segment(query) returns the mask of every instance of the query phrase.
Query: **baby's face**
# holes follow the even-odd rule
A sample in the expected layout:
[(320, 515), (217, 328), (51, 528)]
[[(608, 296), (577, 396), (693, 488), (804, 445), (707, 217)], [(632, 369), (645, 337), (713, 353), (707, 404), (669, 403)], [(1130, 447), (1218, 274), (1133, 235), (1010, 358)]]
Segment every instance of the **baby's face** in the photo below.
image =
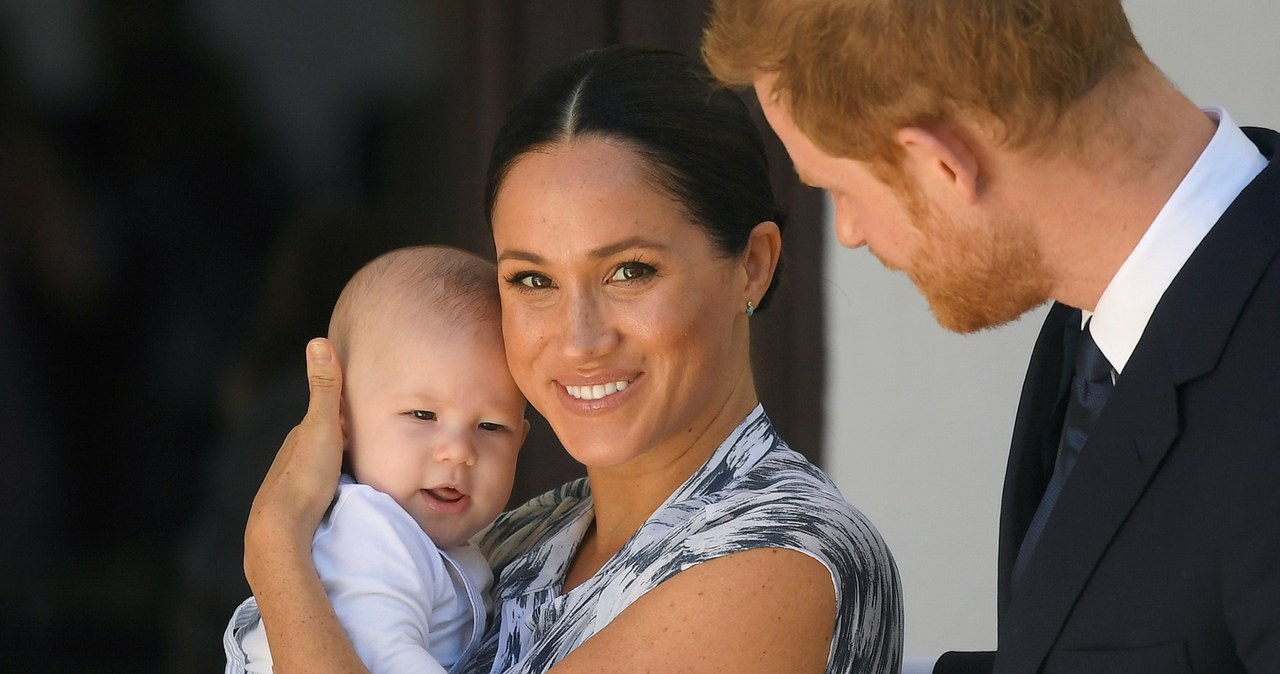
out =
[(510, 497), (518, 451), (527, 431), (523, 399), (507, 368), (498, 324), (459, 334), (440, 329), (427, 334), (383, 334), (366, 336), (349, 356), (345, 384), (347, 446), (356, 480), (394, 497), (441, 549), (460, 545), (495, 518)]

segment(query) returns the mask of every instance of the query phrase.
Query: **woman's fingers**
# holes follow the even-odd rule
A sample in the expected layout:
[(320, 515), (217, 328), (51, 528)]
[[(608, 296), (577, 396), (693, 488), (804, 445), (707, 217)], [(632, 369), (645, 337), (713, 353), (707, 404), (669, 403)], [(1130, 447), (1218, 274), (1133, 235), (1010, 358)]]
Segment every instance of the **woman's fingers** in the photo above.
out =
[(323, 338), (312, 339), (307, 348), (307, 369), (310, 391), (309, 405), (303, 424), (315, 427), (318, 433), (331, 433), (337, 436), (337, 441), (341, 444), (339, 414), (341, 395), (342, 376), (330, 342)]
[(343, 451), (340, 411), (342, 374), (332, 346), (326, 339), (315, 339), (306, 347), (310, 400), (305, 418), (287, 435), (255, 497), (245, 534), (244, 569), (267, 628), (276, 671), (365, 671), (336, 616), (312, 563), (310, 542), (321, 519), (336, 491)]
[(287, 472), (279, 478), (286, 481), (291, 500), (303, 508), (299, 515), (311, 534), (335, 493), (341, 465), (343, 444), (340, 416), (342, 373), (331, 344), (327, 339), (316, 338), (307, 345), (307, 368), (310, 396), (307, 412), (302, 421), (282, 448), (282, 453), (288, 451), (290, 455), (283, 465)]
[(307, 365), (310, 399), (305, 417), (286, 437), (255, 496), (246, 530), (246, 574), (260, 554), (284, 544), (297, 545), (308, 543), (336, 491), (342, 459), (343, 443), (340, 415), (342, 373), (331, 344), (326, 339), (316, 339), (307, 345)]

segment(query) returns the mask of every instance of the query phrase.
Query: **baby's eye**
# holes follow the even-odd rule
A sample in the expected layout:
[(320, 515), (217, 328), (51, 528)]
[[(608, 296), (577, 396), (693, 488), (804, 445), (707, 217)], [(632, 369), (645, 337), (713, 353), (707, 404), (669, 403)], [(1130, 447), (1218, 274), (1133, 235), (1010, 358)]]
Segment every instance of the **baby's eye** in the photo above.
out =
[(639, 262), (630, 262), (619, 266), (611, 277), (610, 281), (618, 282), (635, 281), (652, 275), (657, 272), (653, 266)]
[(505, 426), (501, 424), (492, 422), (482, 422), (478, 425), (480, 429), (491, 432), (496, 432), (506, 430)]
[(433, 411), (421, 410), (413, 410), (411, 413), (416, 419), (424, 421), (433, 421), (436, 419), (436, 415)]

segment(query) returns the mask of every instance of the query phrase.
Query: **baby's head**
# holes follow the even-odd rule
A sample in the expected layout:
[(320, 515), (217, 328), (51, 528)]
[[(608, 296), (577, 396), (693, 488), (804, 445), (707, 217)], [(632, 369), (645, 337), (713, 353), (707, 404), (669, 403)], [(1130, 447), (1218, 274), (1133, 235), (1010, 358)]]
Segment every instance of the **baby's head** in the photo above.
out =
[(356, 480), (392, 496), (442, 549), (460, 545), (495, 518), (510, 497), (517, 455), (529, 427), (524, 417), (525, 400), (510, 376), (503, 348), (496, 269), (490, 262), (461, 250), (436, 246), (403, 248), (382, 255), (358, 271), (343, 290), (334, 309), (328, 332), (344, 368), (343, 423), (349, 466)]

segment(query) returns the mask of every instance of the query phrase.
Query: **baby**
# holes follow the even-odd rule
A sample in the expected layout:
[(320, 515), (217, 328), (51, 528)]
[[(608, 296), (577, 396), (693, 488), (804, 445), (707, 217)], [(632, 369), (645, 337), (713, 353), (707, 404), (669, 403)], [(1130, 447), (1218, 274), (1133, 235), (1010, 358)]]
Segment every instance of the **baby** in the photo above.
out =
[[(395, 250), (372, 261), (353, 276), (336, 302), (328, 331), (344, 371), (342, 419), (346, 449), (344, 474), (335, 500), (313, 539), (312, 552), (317, 570), (339, 618), (364, 663), (373, 672), (447, 672), (483, 634), (492, 576), (487, 562), (467, 540), (494, 519), (509, 499), (518, 451), (528, 430), (523, 398), (508, 372), (502, 342), (495, 266), (474, 255), (451, 248), (424, 246)], [(224, 635), (228, 672), (271, 672), (271, 656), (253, 597), (238, 607)]]

